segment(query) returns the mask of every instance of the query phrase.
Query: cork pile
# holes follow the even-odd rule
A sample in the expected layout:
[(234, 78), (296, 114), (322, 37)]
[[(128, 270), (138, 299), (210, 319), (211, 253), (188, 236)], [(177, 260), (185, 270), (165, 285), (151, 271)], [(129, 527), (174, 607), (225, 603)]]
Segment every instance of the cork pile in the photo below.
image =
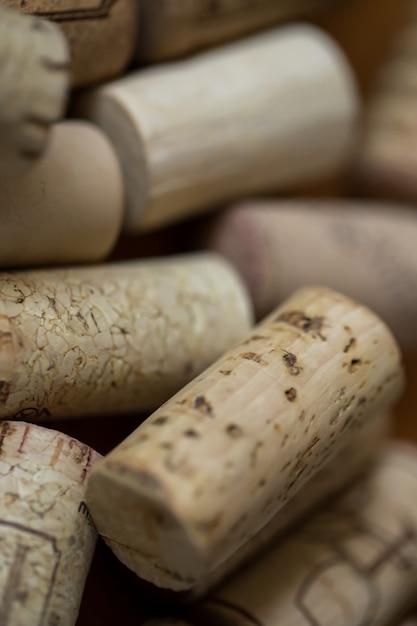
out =
[(417, 174), (414, 71), (416, 2), (399, 3), (386, 50), (363, 87), (360, 71), (332, 25), (361, 24), (367, 12), (354, 0), (197, 0), (70, 0), (63, 2), (0, 0), (0, 555), (0, 626), (170, 626), (401, 626), (410, 623), (417, 587), (417, 447), (394, 439), (396, 407), (411, 380), (402, 355), (417, 352)]

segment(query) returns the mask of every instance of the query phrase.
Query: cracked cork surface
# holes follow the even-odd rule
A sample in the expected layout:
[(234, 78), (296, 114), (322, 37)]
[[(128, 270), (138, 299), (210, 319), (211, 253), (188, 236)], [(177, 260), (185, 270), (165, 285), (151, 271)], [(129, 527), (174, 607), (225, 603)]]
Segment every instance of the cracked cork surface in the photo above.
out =
[(2, 626), (26, 626), (31, 623), (40, 626), (74, 626), (78, 612), (85, 581), (93, 555), (97, 534), (85, 503), (85, 486), (91, 468), (100, 456), (86, 445), (62, 433), (23, 422), (4, 421), (0, 425), (0, 539), (2, 558), (0, 573), (0, 622)]
[(372, 416), (393, 405), (403, 388), (403, 372), (398, 348), (386, 325), (369, 310), (339, 293), (320, 287), (300, 289), (254, 329), (247, 339), (236, 345), (156, 411), (123, 442), (112, 451), (92, 473), (87, 490), (87, 501), (100, 533), (121, 560), (140, 576), (160, 586), (177, 590), (195, 587), (210, 572), (232, 555), (282, 509), (313, 476), (361, 431)]
[[(197, 254), (164, 259), (0, 274), (0, 387), (0, 418), (29, 419), (33, 421), (47, 418), (154, 409), (210, 364), (248, 331), (252, 321), (249, 299), (243, 286), (232, 268), (217, 255)], [(203, 403), (198, 409), (205, 412), (210, 408)]]

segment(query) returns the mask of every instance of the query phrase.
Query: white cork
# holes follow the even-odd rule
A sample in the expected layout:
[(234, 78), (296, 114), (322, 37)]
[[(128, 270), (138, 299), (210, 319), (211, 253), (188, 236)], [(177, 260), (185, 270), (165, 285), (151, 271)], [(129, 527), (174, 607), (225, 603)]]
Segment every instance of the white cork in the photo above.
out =
[(231, 266), (219, 256), (211, 254), (196, 254), (186, 256), (98, 265), (0, 273), (0, 418), (14, 417), (33, 420), (45, 418), (116, 413), (154, 409), (210, 364), (249, 330), (252, 320), (250, 303), (243, 285)]
[(179, 62), (139, 71), (89, 91), (78, 100), (77, 113), (94, 121), (108, 134), (119, 156), (123, 171), (127, 197), (125, 229), (131, 233), (157, 227), (215, 207), (229, 199), (272, 190), (281, 190), (293, 185), (325, 177), (343, 168), (352, 154), (356, 133), (358, 98), (354, 78), (342, 51), (325, 33), (312, 26), (300, 25), (271, 31)]
[(85, 485), (91, 468), (100, 456), (86, 445), (62, 433), (23, 422), (4, 421), (0, 425), (0, 531), (1, 553), (0, 584), (0, 622), (2, 626), (75, 626), (82, 594), (94, 550), (97, 534), (85, 504)]
[(417, 330), (415, 322), (417, 313), (417, 211), (401, 205), (379, 201), (313, 200), (283, 200), (253, 201), (234, 206), (221, 214), (210, 224), (201, 229), (202, 245), (220, 253), (234, 265), (249, 289), (257, 316), (261, 317), (267, 314), (295, 289), (306, 283), (324, 284), (359, 300), (383, 318), (404, 349), (411, 351), (417, 347)]
[(193, 588), (262, 528), (326, 462), (339, 452), (364, 425), (371, 415), (390, 406), (398, 398), (403, 386), (403, 375), (398, 348), (389, 330), (371, 311), (340, 294), (325, 288), (311, 287), (297, 291), (247, 336), (155, 412), (92, 471), (87, 491), (87, 500), (99, 532), (121, 560), (141, 577), (158, 585), (176, 590)]
[(101, 131), (88, 122), (71, 120), (54, 125), (50, 133), (50, 142), (45, 152), (24, 176), (0, 176), (0, 268), (100, 261), (109, 254), (119, 235), (123, 220), (124, 192), (120, 167), (111, 145)]
[(27, 172), (44, 151), (48, 143), (50, 127), (64, 115), (69, 84), (69, 50), (64, 36), (56, 26), (37, 17), (25, 16), (0, 6), (0, 8), (0, 173), (7, 176)]

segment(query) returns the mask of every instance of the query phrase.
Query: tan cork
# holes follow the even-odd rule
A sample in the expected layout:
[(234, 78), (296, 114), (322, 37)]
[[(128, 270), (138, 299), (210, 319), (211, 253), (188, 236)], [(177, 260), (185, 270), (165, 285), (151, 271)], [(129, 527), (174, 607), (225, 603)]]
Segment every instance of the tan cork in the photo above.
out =
[(101, 131), (92, 125), (82, 121), (67, 120), (51, 127), (50, 142), (44, 154), (24, 176), (0, 176), (0, 268), (99, 261), (106, 257), (114, 246), (122, 225), (124, 197), (123, 185), (119, 165), (111, 145)]
[[(414, 602), (417, 580), (417, 449), (391, 442), (372, 471), (345, 494), (322, 510), (229, 581), (191, 613), (189, 623), (200, 626), (219, 624), (226, 626), (242, 626), (313, 625), (362, 626), (367, 623), (376, 626), (391, 626), (399, 623), (400, 618)], [(161, 620), (159, 626), (170, 624)]]
[(0, 385), (0, 418), (14, 417), (35, 420), (50, 417), (95, 415), (154, 409), (215, 360), (231, 345), (247, 333), (252, 321), (251, 307), (245, 288), (231, 266), (219, 256), (211, 254), (194, 255), (86, 266), (0, 273), (0, 371), (3, 378)]
[(338, 293), (322, 287), (307, 287), (296, 292), (240, 342), (155, 412), (92, 471), (87, 491), (87, 500), (99, 532), (121, 560), (141, 577), (159, 586), (176, 590), (193, 588), (262, 528), (326, 462), (344, 447), (373, 414), (386, 409), (398, 398), (403, 386), (403, 375), (398, 348), (389, 330), (370, 310)]
[(2, 626), (27, 626), (32, 623), (38, 626), (75, 626), (84, 586), (94, 550), (97, 534), (85, 504), (85, 485), (91, 468), (100, 456), (86, 445), (62, 433), (23, 422), (4, 421), (0, 425), (0, 498), (1, 504), (0, 535), (2, 562), (0, 573), (0, 622)]
[(50, 126), (64, 115), (69, 84), (69, 51), (65, 38), (56, 26), (37, 17), (25, 16), (0, 6), (0, 174), (7, 176), (26, 173), (47, 148)]
[(71, 53), (71, 69), (72, 86), (79, 87), (110, 79), (123, 72), (128, 64), (133, 53), (138, 28), (137, 19), (138, 4), (136, 0), (67, 0), (63, 3), (52, 0), (27, 0), (23, 3), (19, 0), (0, 0), (0, 3), (12, 8), (39, 16), (51, 21), (56, 22), (68, 41)]

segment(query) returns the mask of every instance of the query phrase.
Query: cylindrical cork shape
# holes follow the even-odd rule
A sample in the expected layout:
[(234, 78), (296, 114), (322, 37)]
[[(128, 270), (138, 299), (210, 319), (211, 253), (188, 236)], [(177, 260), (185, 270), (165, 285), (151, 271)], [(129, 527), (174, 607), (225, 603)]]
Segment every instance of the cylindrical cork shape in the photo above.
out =
[(212, 596), (191, 612), (188, 624), (197, 626), (255, 626), (284, 626), (365, 626), (393, 626), (414, 601), (417, 581), (417, 450), (410, 446), (392, 443), (369, 475), (295, 531), (224, 585)]
[(410, 350), (417, 347), (417, 331), (415, 322), (417, 313), (417, 212), (399, 205), (358, 201), (281, 201), (256, 201), (234, 206), (217, 217), (201, 234), (201, 244), (224, 255), (235, 267), (248, 287), (258, 318), (266, 315), (294, 290), (307, 283), (319, 283), (340, 290), (368, 306), (384, 319), (402, 346)]
[(71, 71), (72, 85), (78, 87), (113, 78), (124, 71), (132, 56), (137, 35), (138, 4), (137, 0), (69, 0), (65, 2), (57, 2), (53, 0), (28, 0), (23, 3), (19, 0), (0, 0), (0, 4), (28, 13), (36, 15), (57, 23), (68, 41), (71, 53)]
[(402, 388), (403, 375), (397, 346), (389, 330), (371, 311), (340, 294), (324, 288), (312, 287), (299, 290), (221, 358), (156, 411), (92, 471), (87, 491), (87, 501), (98, 529), (120, 560), (141, 577), (159, 586), (176, 590), (192, 588), (252, 537), (363, 427), (369, 416), (396, 400)]
[(64, 37), (56, 26), (36, 17), (25, 16), (0, 6), (0, 168), (0, 172), (8, 176), (27, 171), (45, 150), (48, 142), (50, 126), (63, 116), (66, 104), (69, 81), (69, 50)]
[(141, 7), (141, 16), (138, 41), (138, 59), (146, 61), (161, 61), (180, 56), (202, 48), (214, 46), (227, 41), (256, 31), (282, 21), (316, 13), (334, 3), (328, 0), (224, 0), (213, 2), (194, 2), (190, 0), (165, 0), (157, 2), (153, 0), (143, 0)]
[(27, 626), (32, 623), (41, 626), (75, 626), (84, 585), (94, 550), (97, 534), (85, 504), (85, 486), (90, 470), (100, 456), (86, 445), (62, 433), (27, 423), (5, 421), (0, 426), (0, 534), (2, 562), (0, 570), (0, 623), (4, 626)]
[(358, 99), (352, 75), (342, 52), (328, 36), (312, 26), (295, 26), (272, 31), (177, 63), (140, 71), (86, 93), (78, 102), (77, 113), (91, 119), (108, 133), (120, 158), (124, 175), (127, 198), (126, 231), (131, 233), (156, 227), (214, 207), (230, 198), (279, 189), (332, 174), (346, 164), (354, 144)]
[(310, 479), (278, 513), (257, 533), (228, 558), (201, 580), (197, 586), (191, 590), (185, 600), (193, 600), (205, 594), (236, 570), (263, 550), (278, 536), (302, 520), (323, 502), (328, 500), (344, 488), (356, 478), (364, 473), (375, 461), (376, 457), (380, 452), (382, 442), (386, 440), (389, 430), (389, 416), (383, 413), (372, 416), (368, 419), (364, 426), (342, 450)]
[(50, 143), (45, 153), (25, 176), (0, 176), (0, 267), (26, 266), (97, 261), (106, 257), (114, 246), (122, 226), (124, 198), (123, 184), (119, 165), (111, 145), (99, 129), (85, 122), (66, 121), (52, 127)]
[(197, 255), (58, 269), (0, 273), (0, 359), (1, 391), (0, 418), (14, 417), (36, 419), (154, 409), (215, 360), (231, 345), (247, 333), (252, 321), (250, 303), (243, 285), (229, 264), (216, 255)]
[(417, 48), (416, 44), (417, 30), (417, 2), (413, 0), (410, 5), (407, 21), (377, 78), (376, 84), (367, 107), (362, 140), (355, 163), (355, 174), (362, 191), (366, 190), (376, 195), (393, 197), (415, 201), (417, 197), (417, 116), (416, 112), (417, 98), (415, 89), (417, 78)]

